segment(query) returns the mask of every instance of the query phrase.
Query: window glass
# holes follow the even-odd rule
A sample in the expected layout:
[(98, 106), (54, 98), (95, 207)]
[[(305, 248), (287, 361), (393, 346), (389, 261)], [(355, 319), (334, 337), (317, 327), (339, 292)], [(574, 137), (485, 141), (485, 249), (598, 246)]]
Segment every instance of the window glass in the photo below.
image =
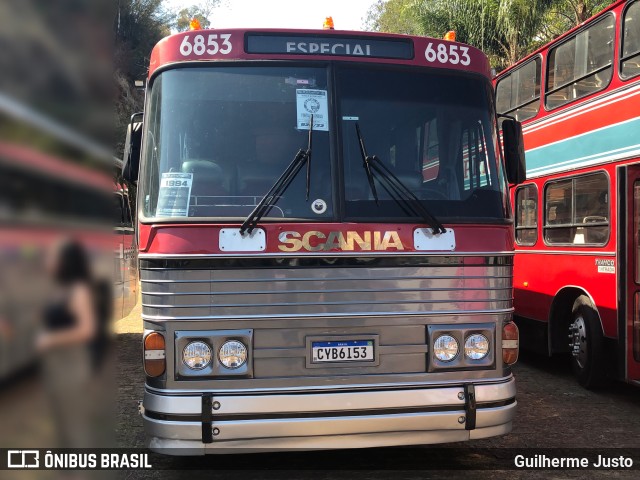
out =
[(333, 216), (333, 197), (330, 167), (329, 142), (330, 118), (326, 69), (276, 66), (250, 67), (206, 67), (174, 69), (162, 73), (154, 82), (151, 92), (145, 151), (146, 170), (144, 210), (147, 217), (190, 217), (245, 218), (284, 172), (299, 150), (307, 148), (309, 115), (314, 114), (313, 145), (310, 176), (310, 193), (306, 201), (306, 166), (302, 169), (267, 214), (266, 218), (287, 218), (320, 219)]
[(540, 82), (541, 62), (539, 57), (515, 70), (501, 80), (498, 84), (496, 94), (497, 110), (499, 113), (508, 114), (514, 116), (517, 120), (522, 121), (534, 117), (539, 112)]
[(636, 181), (634, 184), (634, 242), (635, 244), (636, 256), (635, 275), (636, 283), (640, 284), (640, 181)]
[(607, 242), (609, 234), (609, 205), (608, 178), (604, 173), (587, 175), (551, 183), (545, 189), (545, 239), (549, 243), (581, 245), (580, 244), (602, 245)]
[(589, 27), (550, 51), (547, 85), (546, 105), (551, 109), (565, 104), (573, 100), (589, 95), (605, 88), (611, 79), (612, 71), (614, 28), (614, 18), (611, 14)]
[(423, 183), (429, 182), (437, 179), (439, 171), (439, 145), (437, 125), (437, 119), (434, 119), (427, 123), (424, 128), (424, 136), (422, 162), (422, 169)]
[(375, 201), (363, 164), (356, 124), (359, 126), (368, 155), (375, 156), (408, 188), (430, 213), (439, 218), (504, 218), (506, 214), (506, 192), (502, 167), (496, 156), (497, 139), (490, 86), (483, 78), (462, 76), (409, 69), (393, 69), (370, 66), (339, 66), (336, 75), (341, 132), (345, 195), (345, 214), (347, 218), (415, 221), (402, 202), (397, 202), (377, 177), (374, 182), (379, 202)]
[(518, 188), (516, 192), (516, 242), (520, 245), (535, 245), (537, 238), (537, 188), (533, 185), (528, 185), (523, 187)]
[(640, 74), (640, 1), (636, 1), (627, 8), (624, 15), (623, 26), (623, 43), (622, 52), (621, 73), (623, 77), (629, 78)]

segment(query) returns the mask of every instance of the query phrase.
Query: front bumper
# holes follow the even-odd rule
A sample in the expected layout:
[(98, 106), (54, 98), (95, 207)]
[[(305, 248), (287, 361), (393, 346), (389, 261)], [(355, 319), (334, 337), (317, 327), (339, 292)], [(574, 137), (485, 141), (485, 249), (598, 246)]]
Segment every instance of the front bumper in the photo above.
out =
[(333, 391), (329, 393), (241, 394), (174, 394), (146, 389), (141, 409), (149, 448), (160, 453), (179, 455), (199, 455), (211, 453), (242, 453), (266, 451), (358, 448), (455, 442), (501, 435), (510, 432), (516, 406), (514, 379), (509, 378), (500, 382), (438, 387), (413, 386), (394, 389), (373, 389), (350, 391)]

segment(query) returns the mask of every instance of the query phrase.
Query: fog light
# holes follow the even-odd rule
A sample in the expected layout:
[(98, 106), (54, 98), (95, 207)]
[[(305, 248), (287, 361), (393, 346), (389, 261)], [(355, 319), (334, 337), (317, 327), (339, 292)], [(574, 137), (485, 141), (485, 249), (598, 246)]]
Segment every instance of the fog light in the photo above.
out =
[(222, 365), (230, 369), (235, 369), (240, 367), (246, 363), (247, 357), (247, 349), (245, 345), (240, 342), (235, 340), (231, 340), (224, 343), (220, 349), (219, 354), (219, 359)]
[(459, 348), (458, 343), (455, 338), (449, 335), (440, 335), (436, 340), (434, 344), (434, 353), (437, 359), (443, 362), (448, 362), (454, 360), (458, 354)]
[(489, 341), (484, 335), (480, 334), (473, 334), (466, 338), (464, 349), (465, 351), (465, 356), (472, 360), (480, 360), (486, 357), (489, 351)]
[(183, 351), (183, 361), (188, 368), (195, 370), (202, 370), (210, 364), (211, 360), (211, 348), (204, 341), (195, 341), (188, 344)]

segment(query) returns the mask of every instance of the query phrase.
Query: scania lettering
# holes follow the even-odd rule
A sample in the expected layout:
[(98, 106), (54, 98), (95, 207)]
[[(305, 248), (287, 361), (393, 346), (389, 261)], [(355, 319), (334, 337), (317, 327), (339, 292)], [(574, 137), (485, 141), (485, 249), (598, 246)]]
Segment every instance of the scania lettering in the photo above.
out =
[(168, 454), (198, 454), (297, 449), (330, 449), (429, 444), (472, 440), (509, 433), (516, 412), (515, 385), (510, 365), (518, 359), (518, 331), (512, 320), (513, 233), (507, 185), (523, 181), (524, 158), (519, 153), (518, 123), (513, 121), (501, 149), (488, 58), (473, 47), (446, 40), (359, 32), (242, 30), (180, 32), (162, 40), (151, 53), (144, 117), (133, 125), (126, 162), (127, 180), (138, 180), (137, 231), (141, 280), (145, 392), (140, 408), (149, 447)]

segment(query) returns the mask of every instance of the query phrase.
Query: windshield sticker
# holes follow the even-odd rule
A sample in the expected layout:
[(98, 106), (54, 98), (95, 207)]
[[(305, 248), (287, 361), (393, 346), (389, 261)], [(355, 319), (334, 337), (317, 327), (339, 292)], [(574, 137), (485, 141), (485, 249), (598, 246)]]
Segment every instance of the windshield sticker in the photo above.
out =
[(193, 173), (179, 173), (167, 172), (162, 174), (161, 182), (158, 197), (158, 203), (156, 212), (156, 216), (171, 217), (184, 217), (188, 216), (191, 191), (193, 180)]
[(304, 79), (293, 77), (287, 77), (284, 82), (289, 85), (308, 88), (312, 88), (316, 87), (316, 78), (310, 78)]
[(297, 128), (303, 130), (308, 129), (311, 116), (313, 114), (313, 130), (324, 131), (329, 131), (328, 118), (328, 111), (327, 90), (296, 89), (297, 105)]
[(327, 208), (327, 204), (324, 200), (320, 199), (315, 199), (312, 203), (311, 207), (313, 212), (317, 214), (322, 214), (326, 212)]

